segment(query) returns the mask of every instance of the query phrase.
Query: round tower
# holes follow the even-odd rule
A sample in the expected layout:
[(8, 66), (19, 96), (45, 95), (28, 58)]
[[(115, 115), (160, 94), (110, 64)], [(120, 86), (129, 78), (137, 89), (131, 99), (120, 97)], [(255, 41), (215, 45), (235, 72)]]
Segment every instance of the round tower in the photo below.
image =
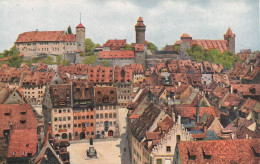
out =
[(141, 44), (145, 42), (145, 33), (146, 27), (143, 22), (143, 19), (140, 17), (139, 17), (135, 26), (136, 36), (136, 42), (137, 44)]
[(224, 33), (224, 40), (228, 41), (227, 42), (227, 48), (230, 52), (235, 53), (235, 35), (230, 28), (231, 27), (229, 27), (226, 33), (225, 35)]
[(76, 39), (77, 49), (82, 51), (83, 53), (85, 50), (85, 27), (80, 23), (76, 28)]

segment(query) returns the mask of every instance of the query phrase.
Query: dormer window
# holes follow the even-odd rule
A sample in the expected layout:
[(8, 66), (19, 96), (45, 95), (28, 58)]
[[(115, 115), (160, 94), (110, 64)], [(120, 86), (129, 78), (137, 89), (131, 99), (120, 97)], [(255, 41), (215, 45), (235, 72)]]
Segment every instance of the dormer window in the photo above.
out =
[(191, 160), (196, 160), (196, 156), (192, 151), (191, 153), (189, 149), (188, 151), (188, 159)]
[(21, 125), (22, 124), (25, 124), (26, 122), (26, 120), (20, 120)]
[(211, 159), (211, 156), (208, 151), (206, 151), (202, 148), (203, 155), (204, 159)]
[(10, 116), (10, 115), (9, 111), (7, 114), (7, 112), (3, 114), (6, 116)]
[(25, 115), (27, 113), (25, 112), (20, 112), (21, 115)]

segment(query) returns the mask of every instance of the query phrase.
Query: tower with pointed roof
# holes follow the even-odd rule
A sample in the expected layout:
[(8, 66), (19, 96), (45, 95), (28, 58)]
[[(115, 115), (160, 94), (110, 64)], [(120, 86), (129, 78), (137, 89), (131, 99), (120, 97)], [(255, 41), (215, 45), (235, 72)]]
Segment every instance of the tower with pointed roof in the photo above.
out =
[(235, 35), (230, 28), (231, 27), (229, 27), (226, 33), (225, 35), (224, 33), (224, 40), (228, 41), (227, 42), (227, 48), (230, 52), (235, 53)]
[(140, 17), (139, 17), (135, 26), (136, 36), (136, 42), (137, 44), (141, 44), (145, 42), (145, 33), (146, 27), (143, 22), (143, 19)]
[(81, 23), (80, 21), (80, 23), (76, 28), (76, 38), (77, 50), (81, 50), (83, 53), (85, 50), (85, 28)]

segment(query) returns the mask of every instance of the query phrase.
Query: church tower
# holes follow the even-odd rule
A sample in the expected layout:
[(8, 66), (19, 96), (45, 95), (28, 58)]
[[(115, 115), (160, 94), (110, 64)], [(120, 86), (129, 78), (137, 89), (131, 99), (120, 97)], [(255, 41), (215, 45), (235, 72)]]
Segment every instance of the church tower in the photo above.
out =
[(229, 27), (226, 33), (225, 35), (224, 33), (224, 40), (228, 41), (227, 42), (227, 48), (230, 52), (235, 53), (235, 35), (230, 28), (231, 27)]
[(80, 23), (76, 28), (76, 39), (77, 49), (82, 51), (83, 53), (85, 50), (85, 27)]
[(137, 44), (141, 44), (145, 42), (145, 33), (146, 27), (143, 22), (143, 19), (140, 17), (139, 17), (135, 26), (136, 36), (136, 42)]

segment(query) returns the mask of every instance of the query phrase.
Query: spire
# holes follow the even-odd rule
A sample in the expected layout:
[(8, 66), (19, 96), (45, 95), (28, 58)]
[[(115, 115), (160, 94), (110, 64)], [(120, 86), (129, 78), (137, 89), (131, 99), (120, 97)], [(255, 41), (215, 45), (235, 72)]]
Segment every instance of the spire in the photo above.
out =
[(225, 35), (228, 36), (234, 37), (235, 35), (232, 31), (230, 27), (229, 26), (228, 30), (227, 30)]
[(80, 14), (80, 24), (75, 28), (85, 28), (81, 23), (81, 12)]
[(144, 27), (146, 27), (144, 23), (143, 24), (143, 20), (142, 17), (139, 17), (135, 26)]

